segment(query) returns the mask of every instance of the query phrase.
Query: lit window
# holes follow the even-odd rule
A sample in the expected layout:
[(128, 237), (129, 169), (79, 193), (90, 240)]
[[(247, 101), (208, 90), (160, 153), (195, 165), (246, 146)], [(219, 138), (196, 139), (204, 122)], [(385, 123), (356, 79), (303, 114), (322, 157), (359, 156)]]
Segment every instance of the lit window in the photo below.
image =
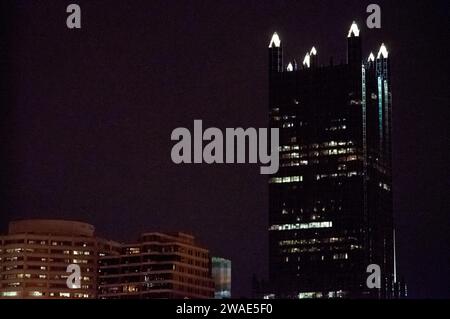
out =
[(333, 260), (349, 259), (348, 258), (348, 254), (346, 253), (341, 253), (337, 254), (334, 254), (333, 256)]
[(132, 247), (128, 249), (128, 250), (130, 254), (139, 254), (140, 252), (140, 248), (136, 247)]
[(324, 295), (320, 292), (302, 292), (304, 293), (299, 293), (298, 298), (301, 299), (305, 299), (322, 298), (323, 296)]
[(37, 297), (43, 296), (43, 293), (39, 291), (31, 291), (29, 294), (30, 296)]

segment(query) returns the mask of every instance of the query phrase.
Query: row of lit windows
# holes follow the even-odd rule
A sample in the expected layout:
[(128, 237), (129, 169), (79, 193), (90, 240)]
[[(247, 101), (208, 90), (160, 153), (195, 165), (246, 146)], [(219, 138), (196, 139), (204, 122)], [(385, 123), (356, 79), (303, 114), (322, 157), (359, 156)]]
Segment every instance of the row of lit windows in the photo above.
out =
[[(47, 285), (45, 282), (28, 282), (24, 283), (18, 282), (13, 282), (11, 283), (4, 283), (0, 286), (3, 288), (15, 288), (19, 287), (32, 288), (36, 288), (43, 287), (41, 288), (60, 289), (67, 289), (67, 285), (66, 282), (62, 283), (51, 283)], [(81, 289), (90, 289), (93, 287), (90, 285), (81, 285)]]
[(276, 121), (280, 121), (281, 119), (285, 120), (294, 119), (296, 118), (296, 115), (285, 115), (281, 116), (273, 116), (273, 120)]
[(279, 151), (281, 151), (279, 152), (284, 151), (299, 150), (300, 148), (300, 146), (298, 145), (283, 145), (279, 147)]
[[(288, 176), (284, 177), (273, 177), (269, 179), (269, 183), (272, 184), (276, 184), (293, 183), (302, 182), (303, 180), (303, 176)], [(351, 178), (356, 176), (361, 175), (361, 174), (355, 171), (350, 171), (352, 172), (344, 172), (329, 174), (317, 174), (316, 176), (316, 180), (319, 180), (328, 178), (347, 177)]]
[(329, 238), (313, 238), (309, 239), (293, 240), (284, 240), (279, 242), (279, 246), (283, 246), (299, 245), (312, 244), (330, 243), (343, 242), (349, 239), (348, 238), (338, 237), (333, 237)]
[[(48, 250), (47, 249), (43, 249), (23, 248), (10, 248), (5, 250), (6, 254), (19, 253), (39, 253), (48, 254)], [(72, 251), (68, 250), (51, 250), (50, 252), (53, 254), (65, 254), (70, 255), (68, 254), (79, 255), (90, 255), (93, 254), (89, 251), (82, 251), (76, 250)]]
[[(21, 270), (25, 269), (25, 266), (23, 265), (13, 265), (9, 266), (5, 266), (3, 267), (3, 271)], [(65, 272), (67, 268), (68, 267), (62, 266), (50, 266), (46, 268), (45, 271), (58, 271)], [(92, 271), (91, 268), (86, 268), (82, 270), (86, 272), (90, 272)], [(69, 265), (70, 261), (70, 259), (68, 263)], [(29, 269), (30, 269), (30, 267), (26, 268)]]
[(346, 293), (344, 291), (340, 290), (338, 291), (329, 291), (328, 293), (324, 294), (321, 292), (302, 292), (298, 294), (298, 298), (301, 299), (308, 299), (323, 298), (327, 297), (328, 298), (341, 298), (345, 297)]
[[(68, 278), (68, 274), (62, 275), (52, 275), (48, 276), (47, 274), (39, 274), (22, 273), (18, 274), (11, 274), (3, 275), (2, 279), (4, 280), (21, 279), (48, 279), (46, 278), (58, 280), (61, 279), (66, 279)], [(91, 277), (87, 276), (83, 276), (81, 279), (84, 281), (91, 281)]]
[(313, 149), (326, 148), (340, 146), (351, 146), (355, 144), (351, 141), (328, 141), (330, 142), (316, 143), (315, 143), (307, 145), (300, 145), (302, 146), (296, 145), (291, 145), (293, 146), (286, 145), (280, 146), (279, 149), (281, 151), (285, 151), (309, 149)]
[(330, 221), (326, 221), (324, 222), (317, 222), (303, 223), (291, 224), (273, 225), (268, 229), (271, 230), (280, 231), (289, 230), (310, 229), (327, 228), (331, 228), (332, 226), (332, 222)]
[[(308, 165), (309, 161), (307, 160), (295, 160), (293, 161), (285, 162), (281, 163), (281, 167), (292, 167), (303, 166)], [(314, 162), (313, 160), (312, 162)]]
[[(304, 247), (293, 247), (281, 250), (282, 253), (289, 253), (291, 254), (307, 252), (318, 252), (324, 250), (324, 248), (317, 246), (311, 246), (307, 247), (303, 246)], [(345, 260), (349, 258), (348, 253), (335, 253), (337, 254), (333, 254), (332, 259), (335, 260)], [(326, 248), (327, 250), (331, 249), (334, 250), (338, 250), (342, 248), (338, 246), (332, 246)], [(361, 246), (355, 245), (350, 245), (350, 250), (358, 249), (362, 247)], [(321, 260), (325, 260), (325, 256), (322, 256)]]
[(277, 184), (282, 183), (291, 183), (302, 182), (303, 180), (303, 176), (288, 176), (286, 177), (274, 177), (269, 179), (269, 183), (273, 183)]
[(354, 177), (360, 175), (362, 175), (361, 174), (355, 171), (350, 171), (352, 172), (344, 172), (329, 174), (320, 174), (316, 175), (316, 180), (319, 180), (328, 178), (347, 177)]
[[(62, 297), (69, 298), (72, 296), (71, 295), (76, 298), (90, 298), (90, 294), (80, 293), (72, 293), (74, 294), (69, 293), (59, 292), (60, 293), (51, 292), (47, 294), (50, 297)], [(2, 292), (1, 291), (0, 296), (5, 297), (15, 297), (19, 296), (19, 292), (15, 291), (8, 291), (6, 292)], [(40, 291), (30, 291), (27, 296), (36, 297), (40, 297), (45, 296), (45, 293)]]
[(348, 253), (336, 253), (338, 254), (333, 254), (333, 260), (341, 260), (345, 259), (345, 260), (349, 258)]
[[(303, 248), (296, 247), (285, 249), (284, 248), (281, 252), (285, 254), (287, 253), (291, 254), (308, 253), (313, 253), (322, 251), (323, 249), (316, 246), (311, 246), (313, 247), (301, 247)], [(347, 260), (350, 258), (349, 257), (348, 253), (336, 253), (332, 255), (332, 260)], [(291, 259), (291, 261), (295, 261), (295, 257), (294, 259), (288, 257), (287, 255), (284, 259), (284, 260), (287, 264)], [(319, 257), (321, 261), (325, 261), (326, 259), (324, 255), (323, 255)], [(340, 247), (335, 246), (330, 248), (331, 249), (339, 249)], [(297, 257), (297, 261), (301, 260)]]
[[(5, 252), (9, 254), (14, 253), (26, 253), (24, 252), (31, 253), (36, 251), (36, 250), (31, 248), (10, 248), (5, 250)], [(40, 252), (47, 252), (49, 251), (45, 249), (43, 250), (38, 250)]]
[[(303, 247), (303, 248), (296, 247), (285, 249), (284, 249), (280, 252), (285, 253), (294, 254), (298, 253), (311, 252), (318, 252), (322, 250), (320, 248), (316, 246), (313, 246), (308, 248)], [(288, 260), (290, 259), (286, 258), (286, 262), (290, 261)]]
[(316, 157), (321, 155), (325, 156), (332, 155), (351, 154), (356, 152), (356, 149), (354, 148), (333, 148), (335, 149), (330, 149), (319, 151), (313, 151), (308, 153), (309, 156), (314, 156)]
[[(284, 253), (288, 253), (293, 254), (307, 252), (318, 252), (323, 250), (324, 249), (317, 246), (311, 246), (309, 247), (295, 247), (284, 249), (280, 252)], [(335, 253), (337, 254), (333, 254), (332, 259), (335, 260), (345, 260), (349, 258), (348, 253)], [(342, 248), (341, 247), (337, 246), (336, 246), (327, 247), (327, 249), (337, 250)], [(361, 248), (361, 246), (355, 245), (351, 245), (350, 248), (352, 250)], [(321, 261), (325, 260), (325, 256), (321, 256)], [(286, 257), (286, 262), (288, 262), (288, 257)]]
[[(336, 131), (345, 130), (349, 127), (347, 125), (343, 124), (341, 125), (333, 125), (325, 128), (325, 131)], [(292, 128), (295, 126), (294, 122), (286, 122), (282, 124), (282, 128)], [(301, 121), (297, 123), (299, 127), (302, 127), (307, 125), (307, 123)], [(282, 119), (278, 116), (274, 116), (273, 119), (275, 121), (279, 121)]]
[[(292, 160), (290, 161), (285, 161), (281, 163), (281, 167), (294, 167), (305, 166), (311, 164), (319, 164), (319, 160)], [(348, 169), (346, 164), (339, 164), (337, 168), (339, 172), (340, 171)], [(354, 160), (356, 160), (356, 156), (354, 156)]]
[[(319, 160), (294, 160), (287, 162), (285, 161), (281, 163), (281, 167), (294, 167), (305, 166), (309, 164), (319, 164)], [(344, 171), (347, 169), (347, 165), (345, 164), (339, 164), (337, 168), (339, 172), (340, 171)], [(352, 156), (349, 161), (356, 160), (356, 156)], [(344, 160), (347, 161), (347, 157), (345, 157)]]
[[(286, 215), (290, 213), (293, 214), (297, 213), (301, 214), (310, 213), (315, 212), (313, 213), (324, 212), (329, 211), (342, 210), (342, 206), (336, 206), (333, 204), (329, 206), (316, 207), (315, 205), (312, 209), (302, 208), (298, 209), (290, 208), (292, 209), (283, 208), (281, 213), (283, 214), (281, 215)], [(315, 215), (310, 216), (314, 219)]]
[(295, 152), (281, 154), (281, 159), (295, 159), (304, 158), (308, 156), (311, 157), (328, 156), (332, 155), (353, 154), (356, 152), (356, 148), (336, 148), (332, 149), (328, 149), (320, 151), (311, 151), (307, 153), (303, 153)]
[(29, 239), (27, 240), (23, 239), (8, 239), (10, 240), (5, 240), (3, 244), (5, 245), (18, 244), (22, 244), (26, 243), (30, 245), (48, 245), (48, 244), (52, 246), (76, 246), (83, 247), (92, 246), (95, 244), (92, 242), (76, 242), (74, 243), (70, 241), (51, 241), (39, 239)]

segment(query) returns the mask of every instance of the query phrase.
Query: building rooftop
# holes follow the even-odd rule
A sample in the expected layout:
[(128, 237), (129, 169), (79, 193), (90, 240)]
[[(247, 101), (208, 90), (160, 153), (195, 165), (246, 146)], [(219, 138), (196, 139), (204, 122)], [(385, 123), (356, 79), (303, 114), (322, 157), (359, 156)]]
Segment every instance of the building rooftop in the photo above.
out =
[(92, 225), (87, 223), (75, 221), (46, 219), (28, 219), (24, 220), (13, 221), (9, 223), (8, 232), (9, 235), (18, 234), (46, 234), (66, 236), (71, 236), (94, 237), (95, 227)]

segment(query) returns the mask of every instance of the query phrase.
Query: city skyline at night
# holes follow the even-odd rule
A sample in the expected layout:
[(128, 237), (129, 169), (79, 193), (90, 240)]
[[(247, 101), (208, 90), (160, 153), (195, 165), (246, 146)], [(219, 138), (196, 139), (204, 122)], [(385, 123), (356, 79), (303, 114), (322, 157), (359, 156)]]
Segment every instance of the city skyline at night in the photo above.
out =
[[(449, 100), (448, 89), (448, 1), (413, 2), (400, 6), (396, 1), (380, 0), (381, 28), (369, 28), (366, 23), (368, 1), (248, 1), (245, 5), (236, 1), (186, 2), (154, 0), (116, 1), (111, 6), (95, 0), (75, 1), (81, 9), (81, 29), (66, 26), (68, 1), (2, 1), (2, 31), (0, 61), (4, 83), (1, 90), (2, 152), (0, 234), (7, 234), (8, 222), (31, 219), (75, 220), (95, 225), (98, 235), (126, 243), (145, 231), (191, 233), (214, 255), (232, 261), (232, 294), (235, 298), (252, 296), (252, 278), (269, 280), (275, 242), (350, 237), (343, 226), (338, 217), (296, 220), (294, 214), (283, 214), (283, 200), (273, 201), (275, 189), (302, 185), (315, 188), (312, 176), (320, 175), (317, 183), (333, 183), (333, 174), (355, 174), (344, 178), (359, 183), (364, 170), (362, 157), (373, 158), (366, 161), (371, 179), (366, 187), (376, 189), (375, 197), (387, 195), (384, 199), (365, 198), (351, 187), (335, 198), (352, 212), (368, 209), (391, 216), (395, 222), (396, 266), (408, 285), (408, 298), (450, 298), (449, 288), (448, 147)], [(286, 96), (292, 93), (287, 80), (280, 80), (275, 90), (268, 77), (268, 65), (275, 66), (286, 78), (314, 74), (312, 80), (298, 79), (304, 85), (324, 85), (303, 92), (309, 100), (316, 93), (318, 102), (338, 98), (340, 105), (354, 102), (354, 108), (362, 108), (362, 96), (344, 98), (340, 92), (353, 92), (347, 80), (359, 78), (354, 84), (362, 92), (362, 60), (365, 74), (367, 116), (375, 120), (367, 122), (367, 148), (352, 134), (331, 139), (318, 137), (319, 133), (305, 128), (305, 134), (318, 134), (310, 142), (289, 144), (298, 146), (334, 142), (326, 149), (356, 149), (348, 154), (329, 154), (324, 157), (357, 156), (356, 162), (329, 163), (314, 171), (307, 169), (314, 159), (281, 158), (288, 153), (301, 153), (301, 149), (280, 151), (279, 170), (275, 175), (260, 175), (260, 169), (270, 164), (229, 162), (222, 165), (175, 163), (170, 156), (174, 145), (171, 135), (176, 128), (192, 128), (195, 120), (202, 120), (203, 128), (272, 128), (274, 123), (268, 116), (286, 116), (294, 114), (267, 114), (273, 104), (270, 95), (274, 93)], [(382, 236), (386, 239), (386, 264), (393, 265), (394, 226), (389, 220)], [(318, 237), (274, 238), (286, 232), (277, 229), (293, 226), (303, 231), (318, 232)], [(313, 191), (298, 196), (311, 201), (305, 208), (295, 203), (286, 209), (314, 210), (313, 200), (325, 201), (327, 196)], [(298, 113), (293, 127), (280, 127), (280, 147), (288, 146), (283, 130), (297, 129), (301, 115), (310, 121), (309, 115)], [(350, 70), (347, 61), (347, 47), (360, 50), (354, 64), (357, 68)], [(267, 54), (268, 46), (284, 49), (282, 62)], [(380, 238), (374, 240), (374, 260), (380, 261)], [(341, 127), (350, 123), (322, 124), (316, 127)], [(303, 249), (308, 244), (304, 243), (287, 249)], [(382, 152), (384, 157), (378, 166), (375, 160)], [(297, 265), (293, 263), (285, 272), (294, 271)], [(360, 247), (360, 236), (351, 245)], [(285, 166), (298, 160), (299, 166)], [(387, 173), (374, 174), (386, 167)], [(338, 145), (350, 141), (356, 145)], [(333, 205), (321, 204), (326, 210)], [(392, 114), (387, 116), (392, 101)]]
[[(182, 299), (186, 298), (201, 299), (214, 297), (213, 264), (208, 250), (197, 243), (193, 235), (182, 233), (147, 232), (140, 235), (137, 241), (124, 243), (98, 237), (94, 226), (83, 222), (59, 220), (32, 219), (9, 222), (8, 234), (0, 234), (0, 299), (7, 299), (123, 299)], [(229, 286), (232, 275), (228, 274)]]

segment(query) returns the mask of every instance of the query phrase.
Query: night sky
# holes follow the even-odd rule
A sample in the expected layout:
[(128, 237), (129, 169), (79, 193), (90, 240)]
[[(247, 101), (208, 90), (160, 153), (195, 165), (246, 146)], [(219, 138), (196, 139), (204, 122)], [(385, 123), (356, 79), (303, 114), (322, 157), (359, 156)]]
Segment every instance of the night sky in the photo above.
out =
[[(267, 48), (272, 32), (277, 31), (283, 43), (285, 60), (296, 58), (298, 62), (313, 45), (318, 49), (320, 63), (327, 64), (332, 55), (335, 62), (345, 61), (347, 32), (354, 19), (360, 24), (365, 56), (385, 42), (391, 57), (393, 100), (394, 210), (397, 227), (399, 271), (408, 281), (410, 296), (418, 298), (450, 297), (449, 150), (449, 6), (448, 1), (224, 1), (170, 1), (166, 0), (100, 1), (17, 1), (2, 4), (1, 74), (2, 78), (1, 129), (2, 164), (1, 225), (4, 232), (8, 220), (24, 218), (60, 218), (80, 220), (95, 224), (98, 236), (131, 242), (143, 231), (183, 231), (191, 233), (216, 256), (230, 258), (233, 263), (233, 293), (235, 297), (250, 296), (252, 274), (266, 277), (268, 260), (268, 189), (265, 176), (259, 174), (259, 165), (174, 165), (170, 159), (172, 129), (181, 126), (193, 129), (193, 119), (202, 119), (205, 127), (268, 127), (268, 93)], [(382, 8), (382, 30), (370, 30), (365, 26), (366, 6), (374, 2)], [(78, 3), (82, 11), (82, 30), (69, 30), (66, 26), (66, 5)]]

